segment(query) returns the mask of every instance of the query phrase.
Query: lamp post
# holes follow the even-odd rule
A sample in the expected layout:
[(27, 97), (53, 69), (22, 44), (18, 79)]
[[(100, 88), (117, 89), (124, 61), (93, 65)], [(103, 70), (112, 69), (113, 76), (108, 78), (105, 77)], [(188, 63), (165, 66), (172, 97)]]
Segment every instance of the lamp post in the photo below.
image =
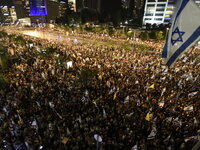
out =
[(167, 37), (169, 30), (169, 28), (166, 28), (166, 34), (165, 39)]

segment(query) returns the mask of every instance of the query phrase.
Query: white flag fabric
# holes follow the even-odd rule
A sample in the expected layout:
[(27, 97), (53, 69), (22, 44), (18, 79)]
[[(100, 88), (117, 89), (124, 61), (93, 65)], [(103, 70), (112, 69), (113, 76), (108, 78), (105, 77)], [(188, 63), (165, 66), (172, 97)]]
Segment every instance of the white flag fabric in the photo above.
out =
[(164, 60), (166, 64), (169, 67), (174, 64), (180, 56), (190, 48), (193, 44), (199, 40), (200, 40), (200, 18), (199, 20), (200, 14), (200, 8), (191, 0), (182, 0), (182, 1), (173, 21), (167, 37), (166, 42), (162, 53), (162, 57), (166, 60)]

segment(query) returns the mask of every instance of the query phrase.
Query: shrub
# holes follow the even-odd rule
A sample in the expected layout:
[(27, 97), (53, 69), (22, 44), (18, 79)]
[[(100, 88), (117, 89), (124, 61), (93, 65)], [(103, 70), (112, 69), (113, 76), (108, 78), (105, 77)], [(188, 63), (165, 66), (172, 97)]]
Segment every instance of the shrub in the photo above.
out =
[(115, 31), (115, 29), (114, 28), (110, 28), (108, 29), (108, 33), (110, 36), (114, 35)]
[(149, 38), (152, 39), (157, 39), (157, 36), (156, 31), (151, 31), (149, 34)]
[(134, 31), (128, 31), (127, 34), (128, 37), (133, 37), (134, 33)]
[(144, 31), (143, 33), (142, 31), (139, 37), (143, 40), (145, 40), (149, 38), (149, 35), (147, 31)]
[(91, 27), (90, 23), (85, 23), (83, 26), (84, 30), (87, 31), (92, 32), (93, 28)]
[(94, 27), (92, 31), (95, 33), (102, 34), (104, 30), (103, 28), (99, 27), (95, 28)]
[(124, 34), (123, 30), (121, 29), (117, 29), (114, 34), (116, 36), (123, 36)]
[(157, 31), (156, 34), (156, 38), (157, 40), (161, 40), (165, 39), (165, 36), (163, 31)]
[(109, 33), (108, 29), (104, 29), (103, 32), (103, 34), (109, 34)]

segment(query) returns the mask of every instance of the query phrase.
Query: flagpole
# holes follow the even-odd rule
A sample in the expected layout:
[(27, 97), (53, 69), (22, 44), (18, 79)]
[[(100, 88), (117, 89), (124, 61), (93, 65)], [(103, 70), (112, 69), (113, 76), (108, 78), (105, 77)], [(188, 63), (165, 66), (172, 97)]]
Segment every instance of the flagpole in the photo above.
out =
[(198, 150), (200, 147), (200, 141), (198, 141), (198, 143), (191, 149), (194, 150)]
[(97, 140), (96, 146), (96, 150), (99, 150), (99, 142)]

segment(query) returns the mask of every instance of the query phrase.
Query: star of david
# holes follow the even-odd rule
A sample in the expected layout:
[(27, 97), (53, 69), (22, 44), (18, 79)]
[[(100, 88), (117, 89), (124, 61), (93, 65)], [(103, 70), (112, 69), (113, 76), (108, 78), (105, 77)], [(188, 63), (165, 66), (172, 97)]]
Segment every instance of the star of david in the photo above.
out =
[[(178, 27), (172, 32), (172, 37), (171, 41), (172, 45), (173, 45), (178, 42), (183, 42), (182, 36), (186, 33), (185, 32), (181, 32)], [(174, 36), (178, 36), (177, 35), (179, 36), (177, 38)], [(176, 39), (174, 39), (174, 37), (175, 37)]]

